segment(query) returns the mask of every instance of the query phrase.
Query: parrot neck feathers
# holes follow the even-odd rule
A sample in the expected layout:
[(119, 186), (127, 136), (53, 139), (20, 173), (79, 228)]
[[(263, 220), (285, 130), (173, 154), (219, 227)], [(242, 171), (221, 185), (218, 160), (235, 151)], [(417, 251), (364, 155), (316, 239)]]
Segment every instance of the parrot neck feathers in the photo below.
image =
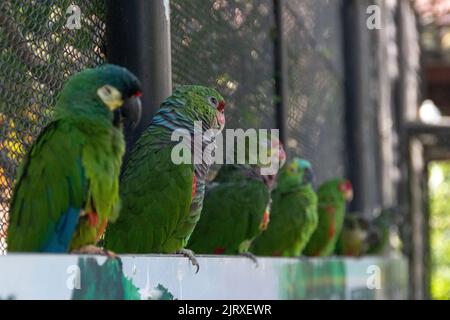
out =
[[(178, 129), (183, 129), (188, 131), (191, 137), (191, 159), (194, 160), (194, 152), (197, 154), (204, 155), (204, 151), (206, 147), (215, 142), (215, 136), (204, 134), (207, 130), (212, 129), (209, 123), (203, 119), (194, 119), (180, 111), (180, 105), (176, 103), (169, 104), (168, 102), (165, 102), (154, 117), (147, 131), (153, 138), (153, 146), (158, 149), (174, 143), (171, 139), (173, 132)], [(197, 186), (196, 195), (202, 195), (204, 192), (205, 186), (204, 186), (210, 165), (207, 163), (210, 163), (209, 159), (202, 158), (202, 162), (193, 164), (195, 174), (197, 181)], [(194, 121), (202, 121), (202, 141), (201, 148), (194, 143), (194, 133), (197, 134), (194, 130)]]

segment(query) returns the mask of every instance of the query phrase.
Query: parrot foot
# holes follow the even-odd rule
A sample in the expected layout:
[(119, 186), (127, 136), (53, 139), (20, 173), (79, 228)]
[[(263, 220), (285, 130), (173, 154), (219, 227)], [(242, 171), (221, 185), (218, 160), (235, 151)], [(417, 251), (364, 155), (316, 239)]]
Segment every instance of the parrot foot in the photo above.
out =
[(196, 275), (199, 271), (200, 266), (197, 260), (193, 251), (188, 249), (183, 249), (185, 248), (176, 251), (177, 254), (180, 254), (188, 258), (192, 264), (192, 265), (196, 267), (196, 273), (195, 271)]
[(71, 253), (79, 254), (98, 255), (102, 255), (106, 256), (110, 258), (116, 258), (117, 255), (114, 252), (106, 250), (105, 248), (94, 246), (96, 245), (85, 245), (87, 246), (83, 246), (78, 249), (72, 251)]
[(249, 252), (245, 252), (238, 254), (241, 255), (241, 256), (249, 258), (253, 262), (255, 263), (255, 267), (257, 268), (259, 267), (259, 263), (255, 255)]

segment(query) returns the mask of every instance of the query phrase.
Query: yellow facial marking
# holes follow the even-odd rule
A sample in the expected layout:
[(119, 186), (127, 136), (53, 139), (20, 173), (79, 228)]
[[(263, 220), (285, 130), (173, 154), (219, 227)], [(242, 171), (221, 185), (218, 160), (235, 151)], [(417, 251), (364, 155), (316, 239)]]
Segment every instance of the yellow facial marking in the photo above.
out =
[(289, 171), (292, 172), (292, 173), (297, 171), (298, 169), (298, 164), (296, 162), (292, 162), (294, 163), (291, 163), (289, 167)]
[(124, 102), (122, 98), (122, 96), (119, 90), (118, 90), (114, 87), (110, 85), (104, 85), (97, 90), (97, 93), (100, 98), (111, 111), (113, 111), (118, 108), (122, 106)]

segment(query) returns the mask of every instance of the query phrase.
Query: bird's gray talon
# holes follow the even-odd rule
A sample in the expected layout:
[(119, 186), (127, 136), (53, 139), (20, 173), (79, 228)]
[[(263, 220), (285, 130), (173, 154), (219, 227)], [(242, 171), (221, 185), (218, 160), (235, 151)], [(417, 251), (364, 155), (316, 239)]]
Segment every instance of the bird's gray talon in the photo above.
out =
[(181, 249), (176, 252), (177, 254), (181, 254), (189, 259), (192, 264), (192, 265), (196, 267), (196, 274), (199, 272), (200, 266), (197, 260), (193, 251), (188, 249)]
[(249, 252), (243, 252), (245, 253), (241, 253), (240, 255), (248, 258), (254, 262), (257, 269), (259, 267), (259, 263), (258, 260), (255, 255)]

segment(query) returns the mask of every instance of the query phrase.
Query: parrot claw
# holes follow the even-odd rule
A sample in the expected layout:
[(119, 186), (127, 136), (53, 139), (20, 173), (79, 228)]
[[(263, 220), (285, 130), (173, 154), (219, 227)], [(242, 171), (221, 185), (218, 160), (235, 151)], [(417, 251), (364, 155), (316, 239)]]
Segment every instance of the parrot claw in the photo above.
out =
[(98, 255), (101, 255), (106, 256), (110, 258), (116, 258), (117, 256), (114, 252), (106, 250), (105, 248), (94, 246), (96, 245), (87, 245), (85, 246), (79, 248), (79, 249), (71, 251), (71, 253), (78, 254)]
[(192, 265), (196, 267), (196, 275), (199, 271), (200, 266), (197, 260), (193, 251), (188, 249), (184, 249), (184, 248), (177, 251), (175, 252), (178, 254), (180, 254), (188, 258), (192, 264)]
[(243, 252), (245, 253), (240, 253), (241, 256), (249, 258), (253, 262), (255, 263), (255, 267), (257, 268), (259, 267), (259, 263), (255, 255), (249, 252)]

